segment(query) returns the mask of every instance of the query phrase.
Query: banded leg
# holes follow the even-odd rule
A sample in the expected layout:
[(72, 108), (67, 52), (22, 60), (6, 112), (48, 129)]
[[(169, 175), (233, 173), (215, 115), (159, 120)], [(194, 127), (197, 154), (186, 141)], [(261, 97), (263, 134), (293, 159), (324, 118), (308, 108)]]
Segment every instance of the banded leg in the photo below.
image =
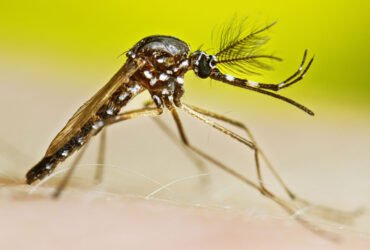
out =
[(258, 147), (254, 144), (253, 140), (250, 141), (229, 130), (217, 123), (213, 121), (208, 119), (204, 116), (192, 109), (192, 107), (185, 104), (182, 104), (181, 108), (189, 114), (194, 117), (202, 121), (216, 129), (229, 136), (237, 140), (254, 151), (255, 165), (256, 165), (257, 175), (259, 185), (259, 189), (264, 196), (266, 191), (267, 192), (268, 192), (263, 182), (263, 180), (261, 172)]
[[(183, 127), (179, 116), (174, 108), (170, 110), (179, 132), (182, 140), (185, 145), (192, 151), (200, 156), (236, 178), (262, 193), (264, 196), (278, 204), (281, 207), (304, 226), (308, 229), (314, 233), (331, 240), (336, 242), (337, 237), (333, 234), (317, 227), (312, 224), (308, 221), (303, 218), (301, 214), (297, 213), (298, 208), (294, 206), (294, 204), (284, 200), (276, 195), (266, 188), (261, 188), (261, 186), (243, 175), (242, 175), (203, 151), (200, 149), (190, 144), (188, 140)], [(223, 132), (235, 139), (241, 137), (234, 133), (206, 118), (201, 115), (196, 114), (191, 112), (191, 110), (186, 107), (182, 109), (194, 117), (202, 121)]]
[[(261, 155), (266, 164), (268, 168), (279, 183), (285, 191), (292, 201), (296, 202), (299, 207), (309, 208), (313, 213), (325, 219), (346, 224), (351, 224), (355, 218), (363, 213), (363, 209), (360, 208), (350, 212), (338, 210), (319, 205), (313, 204), (310, 202), (296, 196), (287, 186), (283, 180), (277, 172), (261, 149), (257, 145), (253, 136), (249, 129), (242, 123), (231, 119), (226, 117), (200, 108), (189, 105), (182, 104), (187, 110), (184, 110), (189, 113), (193, 116), (205, 122), (215, 128), (237, 140), (250, 147), (250, 146), (241, 140), (240, 136), (237, 135), (230, 131), (226, 133), (223, 131), (227, 130), (227, 129), (218, 124), (203, 117), (197, 113), (220, 120), (240, 128), (244, 130), (252, 141), (254, 146), (255, 156)], [(267, 189), (265, 186), (261, 172), (258, 158), (255, 159), (258, 179), (262, 195), (266, 195), (262, 192)]]
[(139, 117), (154, 117), (162, 114), (163, 113), (163, 109), (154, 107), (147, 107), (143, 108), (126, 112), (117, 115), (117, 116), (106, 120), (106, 125), (110, 125), (118, 122), (127, 120)]
[[(122, 121), (144, 116), (155, 116), (160, 115), (163, 111), (162, 109), (156, 108), (141, 108), (143, 109), (139, 109), (126, 112), (119, 114), (116, 116), (105, 121), (105, 126), (113, 124)], [(61, 194), (64, 189), (67, 185), (74, 171), (87, 147), (87, 145), (85, 145), (85, 147), (81, 149), (80, 153), (72, 164), (67, 173), (64, 177), (59, 185), (53, 195), (53, 198), (58, 198)]]
[[(288, 187), (284, 181), (273, 166), (265, 154), (257, 144), (257, 143), (253, 135), (249, 129), (246, 125), (240, 122), (222, 115), (206, 110), (202, 108), (190, 105), (187, 104), (188, 107), (201, 114), (221, 121), (225, 122), (243, 130), (247, 135), (255, 146), (255, 150), (259, 152), (256, 153), (260, 154), (267, 166), (270, 171), (290, 198), (293, 200), (297, 199), (297, 197)], [(259, 182), (260, 182), (263, 187), (264, 185), (263, 177), (261, 173), (260, 167), (261, 166), (257, 165), (256, 170), (258, 174)]]

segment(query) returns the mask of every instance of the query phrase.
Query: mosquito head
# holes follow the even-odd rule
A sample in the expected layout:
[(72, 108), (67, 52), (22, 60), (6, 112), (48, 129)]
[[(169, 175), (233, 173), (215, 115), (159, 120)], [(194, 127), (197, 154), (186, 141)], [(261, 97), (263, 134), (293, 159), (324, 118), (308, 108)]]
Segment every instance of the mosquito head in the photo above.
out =
[(253, 54), (243, 57), (237, 58), (239, 57), (224, 59), (220, 55), (219, 57), (220, 52), (215, 55), (210, 55), (201, 50), (197, 50), (190, 55), (190, 68), (193, 69), (196, 75), (201, 78), (208, 78), (231, 85), (261, 93), (287, 102), (297, 107), (310, 115), (315, 115), (312, 111), (304, 106), (288, 98), (269, 91), (278, 91), (281, 89), (288, 87), (297, 82), (303, 79), (304, 76), (310, 67), (313, 61), (313, 57), (304, 68), (307, 56), (307, 51), (305, 51), (302, 62), (298, 70), (284, 81), (276, 84), (261, 83), (246, 79), (236, 77), (229, 74), (225, 74), (220, 71), (226, 64), (226, 69), (230, 69), (238, 72), (238, 70), (243, 69), (247, 72), (249, 71), (243, 67), (243, 62), (247, 62), (253, 65), (268, 68), (263, 62), (258, 61), (258, 59), (270, 59), (280, 61), (281, 59), (277, 57), (266, 55), (253, 55)]
[(208, 78), (210, 75), (212, 71), (216, 66), (216, 57), (213, 55), (209, 55), (203, 51), (199, 50), (198, 50), (194, 52), (193, 52), (190, 57), (191, 65), (196, 75), (201, 78)]

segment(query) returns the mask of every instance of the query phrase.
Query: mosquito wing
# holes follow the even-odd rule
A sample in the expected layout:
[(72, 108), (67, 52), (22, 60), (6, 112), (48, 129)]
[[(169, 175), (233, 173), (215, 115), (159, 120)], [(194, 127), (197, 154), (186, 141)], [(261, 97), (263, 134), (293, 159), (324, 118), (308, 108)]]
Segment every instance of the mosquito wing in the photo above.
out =
[(107, 84), (102, 87), (96, 94), (80, 107), (77, 111), (67, 123), (64, 128), (60, 131), (52, 141), (45, 155), (49, 156), (54, 154), (69, 141), (90, 118), (97, 113), (100, 107), (107, 102), (114, 92), (118, 90), (123, 84), (127, 84), (130, 80), (131, 76), (145, 64), (144, 60), (138, 58), (136, 59), (129, 59), (120, 69), (110, 80)]

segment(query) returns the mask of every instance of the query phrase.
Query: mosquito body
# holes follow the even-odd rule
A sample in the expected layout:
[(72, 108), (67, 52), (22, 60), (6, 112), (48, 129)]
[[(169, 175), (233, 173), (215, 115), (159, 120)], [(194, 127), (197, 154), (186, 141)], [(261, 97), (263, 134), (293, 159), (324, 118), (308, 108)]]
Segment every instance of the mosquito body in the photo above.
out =
[[(290, 103), (312, 115), (312, 111), (290, 99), (265, 90), (266, 89), (276, 91), (302, 79), (312, 62), (312, 58), (306, 69), (302, 68), (306, 58), (306, 51), (302, 64), (297, 72), (286, 80), (278, 84), (270, 84), (258, 83), (250, 80), (237, 78), (229, 74), (222, 74), (217, 65), (226, 65), (230, 67), (234, 63), (253, 63), (257, 66), (265, 66), (257, 60), (266, 58), (278, 60), (278, 58), (254, 53), (254, 49), (243, 48), (254, 39), (258, 39), (257, 35), (271, 26), (266, 27), (225, 46), (215, 55), (210, 55), (200, 50), (190, 53), (190, 47), (184, 42), (174, 37), (168, 36), (152, 36), (144, 38), (126, 53), (127, 60), (124, 65), (109, 82), (78, 110), (58, 135), (54, 138), (42, 160), (27, 173), (27, 183), (30, 184), (51, 174), (57, 165), (86, 144), (91, 137), (97, 134), (107, 125), (123, 120), (131, 118), (129, 114), (123, 115), (118, 112), (134, 97), (145, 90), (150, 92), (155, 107), (141, 110), (131, 115), (136, 116), (161, 114), (164, 107), (174, 111), (174, 107), (185, 108), (180, 99), (184, 93), (184, 74), (192, 69), (199, 78), (209, 78), (232, 85), (269, 95)], [(232, 50), (238, 47), (239, 54), (233, 55)]]
[[(246, 79), (243, 75), (253, 73), (258, 69), (269, 69), (268, 64), (263, 60), (282, 60), (276, 57), (263, 54), (259, 48), (269, 39), (260, 35), (274, 24), (244, 35), (240, 28), (235, 29), (231, 27), (226, 28), (221, 34), (221, 40), (217, 53), (209, 54), (201, 50), (191, 52), (189, 45), (177, 38), (169, 36), (150, 36), (141, 40), (126, 53), (127, 58), (126, 62), (107, 84), (103, 87), (77, 111), (52, 141), (41, 161), (28, 171), (26, 175), (26, 182), (30, 184), (43, 179), (54, 171), (58, 164), (62, 162), (75, 152), (85, 146), (92, 137), (103, 131), (101, 138), (105, 138), (104, 129), (109, 125), (126, 120), (144, 116), (156, 117), (163, 113), (164, 108), (169, 110), (176, 124), (183, 145), (194, 154), (210, 162), (250, 186), (254, 188), (292, 214), (297, 210), (296, 206), (274, 194), (265, 185), (261, 171), (260, 158), (264, 160), (267, 167), (275, 177), (292, 201), (309, 204), (296, 196), (286, 185), (258, 146), (251, 133), (243, 123), (204, 109), (183, 103), (181, 99), (184, 93), (184, 74), (191, 70), (200, 78), (208, 78), (231, 85), (265, 94), (289, 103), (309, 114), (314, 115), (312, 111), (300, 104), (288, 98), (273, 92), (288, 87), (302, 79), (312, 64), (313, 58), (306, 64), (307, 52), (306, 50), (298, 70), (285, 80), (275, 84), (254, 82)], [(255, 164), (258, 180), (257, 182), (237, 172), (193, 145), (189, 142), (177, 111), (182, 110), (193, 117), (209, 125), (236, 140), (254, 151)], [(151, 96), (151, 101), (140, 109), (125, 112), (121, 112), (122, 108), (137, 95), (147, 90)], [(81, 152), (53, 196), (58, 197), (68, 181), (82, 153)], [(242, 129), (247, 133), (246, 138), (220, 125), (217, 121), (221, 121)], [(306, 224), (305, 220), (297, 218)], [(230, 74), (222, 73), (227, 70)]]
[[(105, 127), (122, 121), (144, 116), (156, 117), (162, 114), (165, 108), (169, 110), (177, 127), (183, 146), (196, 156), (206, 160), (258, 191), (263, 195), (277, 204), (312, 231), (331, 237), (313, 225), (301, 216), (298, 210), (313, 205), (295, 195), (287, 186), (257, 144), (251, 132), (243, 123), (204, 109), (183, 103), (181, 99), (184, 94), (184, 76), (188, 71), (192, 71), (200, 78), (208, 78), (244, 89), (250, 90), (282, 100), (302, 110), (310, 115), (315, 115), (311, 110), (289, 98), (274, 93), (303, 79), (313, 61), (313, 57), (306, 63), (307, 51), (305, 51), (302, 61), (297, 71), (283, 81), (274, 84), (257, 82), (247, 79), (246, 74), (256, 73), (256, 69), (270, 69), (265, 60), (282, 60), (277, 57), (264, 54), (259, 48), (269, 40), (262, 34), (275, 23), (245, 35), (240, 26), (227, 26), (221, 33), (218, 51), (212, 54), (199, 50), (191, 52), (189, 45), (177, 38), (169, 36), (150, 36), (141, 40), (126, 53), (127, 58), (126, 62), (105, 86), (100, 89), (96, 94), (81, 107), (77, 111), (52, 141), (41, 161), (28, 171), (26, 175), (26, 182), (30, 184), (43, 179), (54, 171), (58, 164), (62, 162), (79, 149), (85, 150), (89, 140), (102, 131), (102, 141), (105, 141)], [(179, 109), (225, 134), (253, 151), (257, 176), (257, 182), (243, 175), (190, 143), (184, 129), (178, 111)], [(276, 195), (266, 186), (261, 170), (261, 158), (267, 167), (287, 194), (289, 201)], [(147, 90), (151, 96), (151, 101), (147, 103), (140, 109), (123, 112), (120, 110), (136, 96)], [(349, 221), (359, 214), (342, 212), (319, 206), (319, 210), (325, 219), (337, 221), (338, 217)], [(57, 198), (66, 185), (83, 152), (80, 153), (54, 194)], [(246, 138), (222, 126), (218, 121), (227, 123), (246, 132)], [(157, 120), (158, 124), (173, 138), (165, 126)]]

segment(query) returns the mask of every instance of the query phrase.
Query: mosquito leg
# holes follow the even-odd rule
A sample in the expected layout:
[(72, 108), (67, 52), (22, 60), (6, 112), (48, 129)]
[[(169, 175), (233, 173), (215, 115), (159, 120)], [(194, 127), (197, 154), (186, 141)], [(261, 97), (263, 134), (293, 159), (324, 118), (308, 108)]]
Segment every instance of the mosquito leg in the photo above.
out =
[[(231, 175), (255, 189), (259, 191), (262, 195), (273, 201), (277, 204), (308, 229), (314, 233), (327, 238), (334, 241), (338, 239), (332, 234), (315, 226), (308, 221), (303, 218), (301, 214), (297, 213), (298, 209), (294, 204), (284, 200), (277, 196), (266, 188), (262, 188), (260, 184), (256, 183), (243, 175), (232, 169), (208, 154), (204, 152), (200, 149), (190, 144), (187, 138), (179, 116), (176, 110), (172, 108), (171, 112), (182, 139), (185, 145), (192, 151), (206, 160), (210, 162)], [(185, 105), (181, 108), (187, 112), (198, 119), (209, 124), (214, 124), (214, 128), (222, 131), (227, 134), (233, 138), (240, 137), (232, 132), (224, 132), (228, 130), (217, 124), (209, 120), (201, 115), (194, 113)]]
[[(183, 128), (179, 115), (175, 109), (170, 109), (171, 113), (176, 124), (182, 140), (186, 146), (199, 155), (211, 162), (217, 165), (227, 172), (240, 179), (247, 183), (249, 185), (260, 191), (263, 195), (268, 196), (271, 198), (276, 196), (269, 191), (264, 187), (250, 180), (231, 169), (226, 166), (207, 154), (193, 146), (189, 142)], [(253, 144), (236, 134), (232, 132), (212, 121), (203, 116), (198, 114), (190, 109), (187, 105), (183, 104), (182, 109), (196, 118), (206, 123), (228, 135), (240, 141), (249, 147), (253, 148)]]
[[(301, 207), (309, 208), (313, 213), (321, 217), (335, 222), (339, 222), (347, 224), (351, 224), (355, 218), (363, 213), (363, 209), (358, 209), (351, 212), (335, 210), (327, 207), (313, 204), (301, 198), (296, 196), (287, 186), (283, 180), (267, 158), (265, 154), (261, 151), (256, 143), (254, 138), (252, 134), (248, 128), (242, 123), (223, 116), (200, 108), (188, 105), (183, 104), (183, 109), (190, 114), (195, 117), (205, 122), (215, 128), (225, 133), (224, 130), (228, 130), (218, 124), (205, 118), (197, 113), (203, 114), (203, 115), (211, 117), (215, 119), (220, 120), (245, 130), (247, 134), (252, 141), (253, 146), (254, 144), (256, 166), (257, 170), (257, 174), (260, 186), (262, 191), (266, 190), (261, 173), (258, 156), (259, 153), (265, 162), (268, 168), (291, 199), (296, 202)], [(248, 143), (243, 142), (243, 138), (237, 135), (231, 135), (234, 134), (230, 131), (226, 133), (235, 139), (250, 147)]]
[[(258, 152), (262, 157), (268, 168), (280, 184), (287, 194), (292, 200), (295, 200), (297, 196), (291, 191), (278, 173), (269, 160), (265, 154), (257, 144), (257, 143), (253, 135), (249, 129), (246, 125), (238, 121), (219, 114), (197, 107), (190, 105), (186, 105), (190, 107), (195, 111), (206, 116), (222, 121), (237, 127), (245, 131), (247, 135), (253, 143), (255, 146)], [(263, 184), (263, 180), (261, 175), (261, 181)], [(261, 170), (257, 170), (258, 173)]]
[(217, 123), (209, 119), (192, 109), (192, 107), (185, 104), (182, 104), (182, 109), (194, 117), (202, 121), (216, 129), (229, 136), (237, 140), (248, 147), (254, 151), (255, 164), (256, 166), (258, 180), (261, 193), (263, 194), (268, 191), (264, 184), (261, 172), (258, 147), (254, 144), (253, 140), (250, 141), (233, 132), (229, 130)]
[(60, 183), (59, 184), (56, 189), (52, 196), (55, 199), (59, 198), (63, 190), (64, 190), (73, 174), (74, 171), (76, 167), (80, 161), (88, 145), (88, 143), (86, 146), (81, 149), (77, 156), (72, 163), (70, 167)]
[[(214, 158), (205, 153), (199, 149), (191, 145), (186, 135), (180, 118), (176, 110), (174, 108), (170, 110), (173, 118), (175, 122), (181, 138), (184, 143), (189, 149), (208, 161), (209, 161), (218, 166), (230, 174), (245, 182), (252, 187), (258, 190), (260, 190), (260, 186), (256, 183), (243, 176), (237, 172), (228, 167)], [(207, 118), (202, 117), (202, 121), (208, 120)], [(188, 112), (186, 108), (182, 109), (186, 111), (189, 113), (193, 116), (195, 116)], [(187, 106), (183, 104), (183, 107)], [(211, 121), (209, 119), (209, 122), (213, 122)], [(268, 193), (272, 194), (271, 192)]]
[(154, 107), (153, 108), (149, 107), (145, 107), (145, 108), (134, 110), (122, 113), (112, 118), (110, 118), (105, 121), (107, 126), (118, 122), (127, 120), (139, 117), (152, 117), (157, 116), (163, 113), (163, 109)]
[[(205, 166), (203, 161), (198, 157), (198, 155), (193, 152), (186, 147), (184, 141), (182, 140), (179, 144), (179, 141), (175, 134), (174, 134), (168, 126), (158, 118), (154, 116), (153, 120), (158, 126), (174, 143), (180, 147), (183, 151), (195, 165), (200, 171), (206, 171), (206, 166)], [(144, 105), (145, 107), (149, 107), (153, 105), (153, 101), (149, 101), (145, 102)]]
[(101, 132), (99, 147), (98, 153), (97, 164), (95, 174), (94, 180), (95, 178), (96, 183), (101, 183), (103, 178), (103, 173), (105, 161), (106, 145), (107, 137), (106, 130), (103, 129), (102, 134)]

